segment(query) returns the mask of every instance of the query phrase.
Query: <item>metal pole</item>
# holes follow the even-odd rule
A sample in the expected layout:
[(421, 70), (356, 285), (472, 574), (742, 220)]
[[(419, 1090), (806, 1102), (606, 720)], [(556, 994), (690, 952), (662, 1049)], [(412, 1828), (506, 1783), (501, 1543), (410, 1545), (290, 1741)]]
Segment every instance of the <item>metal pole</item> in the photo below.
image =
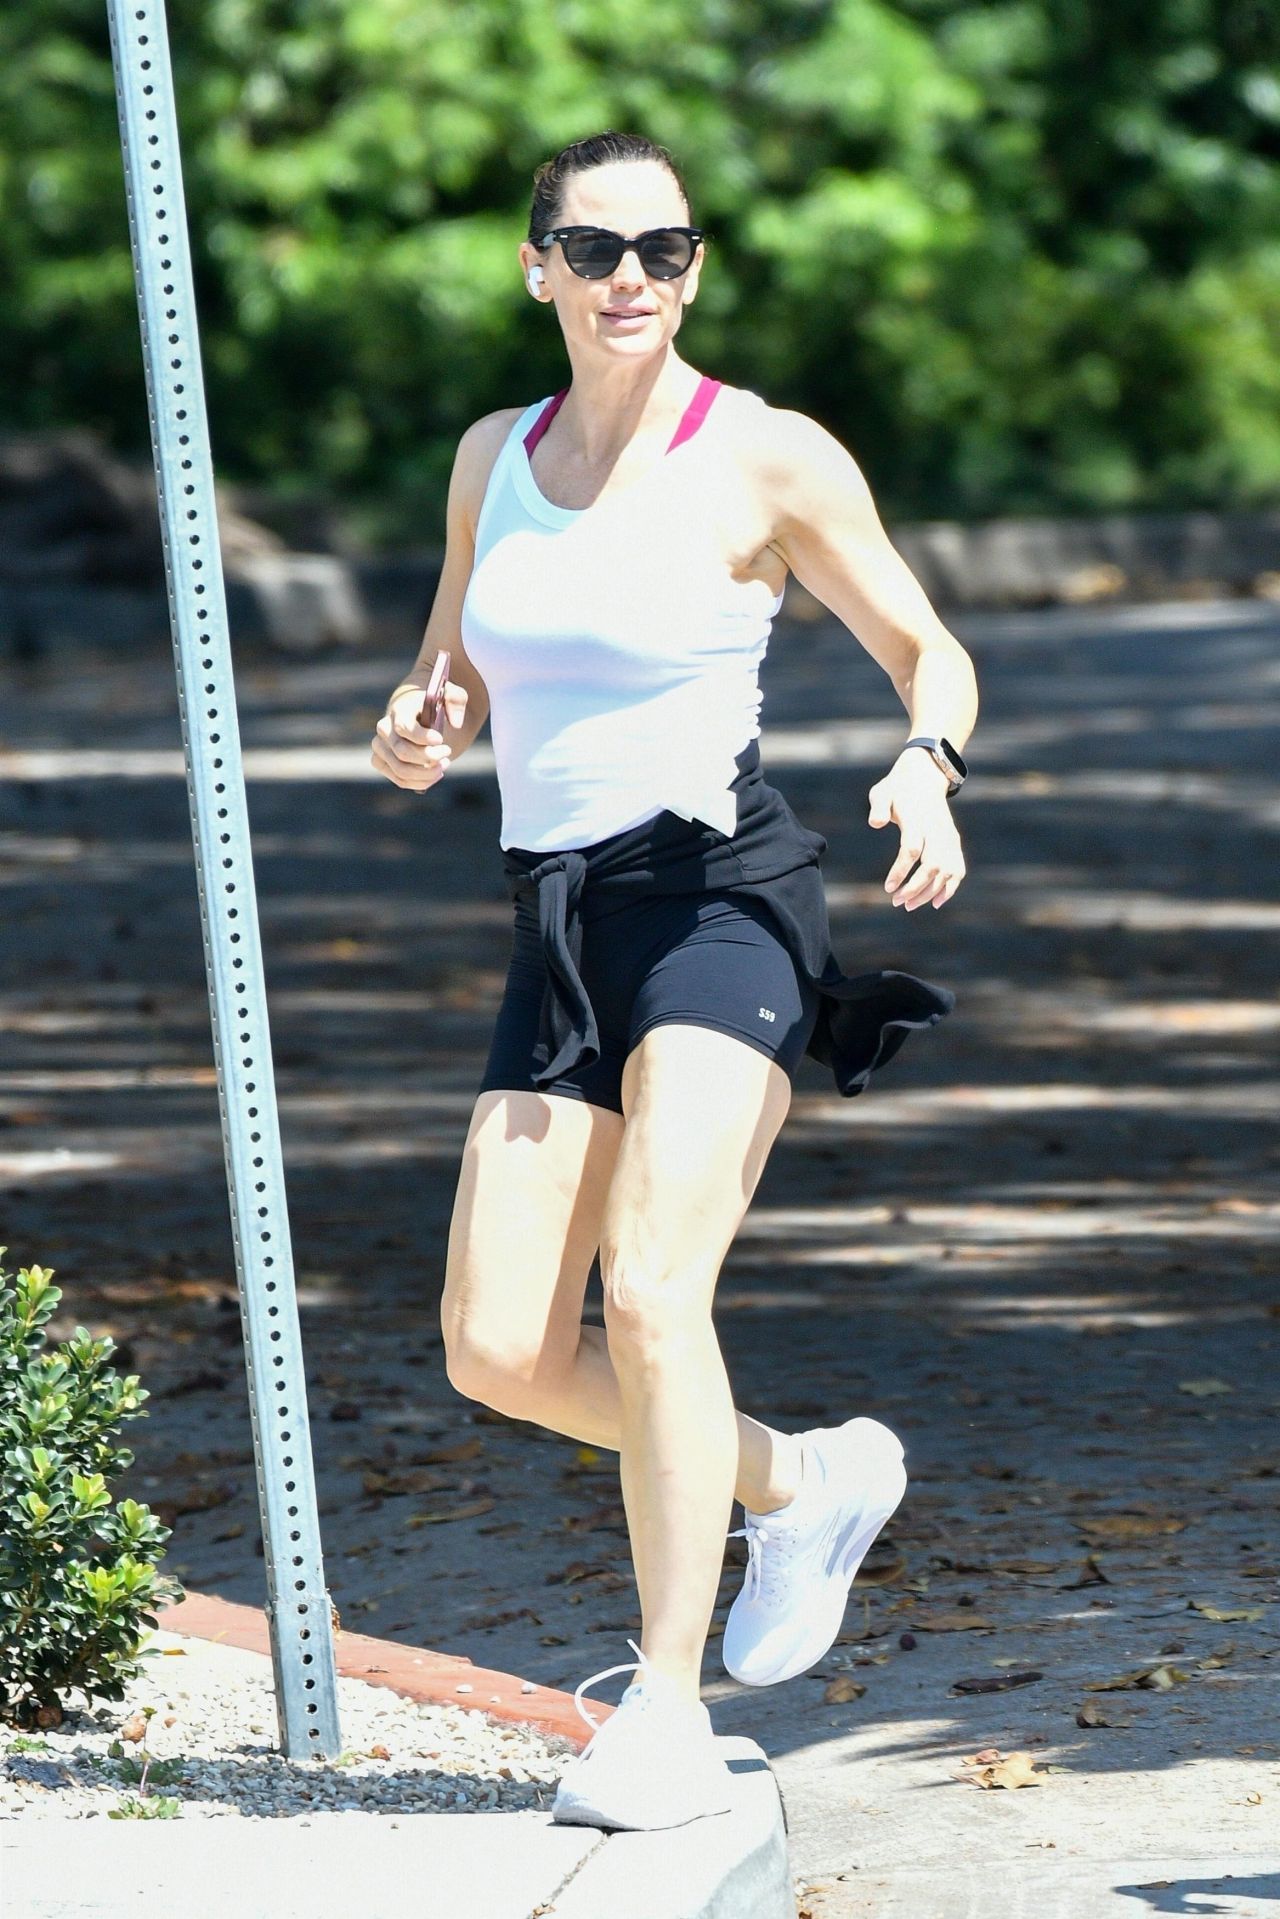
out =
[(109, 24), (191, 816), (262, 1525), (278, 1729), (285, 1756), (337, 1757), (340, 1744), (330, 1598), (324, 1580), (253, 871), (166, 23), (162, 0), (108, 0)]

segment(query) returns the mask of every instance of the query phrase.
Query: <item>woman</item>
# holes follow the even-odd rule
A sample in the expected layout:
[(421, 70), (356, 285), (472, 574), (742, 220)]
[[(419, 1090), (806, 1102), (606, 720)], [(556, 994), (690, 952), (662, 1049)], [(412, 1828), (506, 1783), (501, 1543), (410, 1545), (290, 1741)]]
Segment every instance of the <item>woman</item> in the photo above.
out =
[[(461, 436), (449, 491), (446, 557), (419, 659), (376, 729), (372, 764), (402, 789), (428, 791), (491, 715), (515, 946), (465, 1149), (449, 1239), (442, 1313), (449, 1379), (464, 1396), (618, 1452), (643, 1623), (636, 1661), (601, 1672), (636, 1672), (620, 1703), (559, 1781), (554, 1820), (651, 1829), (728, 1809), (727, 1780), (698, 1684), (733, 1498), (743, 1501), (749, 1565), (723, 1637), (727, 1670), (747, 1684), (771, 1684), (810, 1668), (835, 1641), (856, 1567), (904, 1493), (901, 1443), (874, 1419), (788, 1436), (735, 1411), (711, 1316), (715, 1282), (790, 1104), (792, 1071), (804, 1051), (832, 1065), (841, 1092), (855, 1094), (907, 1036), (950, 1011), (953, 995), (900, 972), (845, 978), (831, 952), (818, 858), (826, 846), (760, 776), (757, 672), (788, 569), (847, 622), (892, 680), (911, 718), (910, 740), (870, 793), (870, 824), (902, 830), (885, 888), (906, 911), (951, 900), (966, 869), (949, 805), (978, 707), (972, 665), (886, 537), (858, 467), (814, 421), (698, 374), (674, 349), (684, 309), (696, 296), (706, 247), (671, 155), (646, 139), (609, 132), (575, 143), (537, 171), (529, 236), (518, 251), (530, 297), (556, 309), (572, 377), (563, 393), (484, 416)], [(455, 661), (446, 700), (447, 738), (416, 723), (434, 658), (445, 648)], [(583, 1293), (598, 1248), (605, 1328), (581, 1323)]]

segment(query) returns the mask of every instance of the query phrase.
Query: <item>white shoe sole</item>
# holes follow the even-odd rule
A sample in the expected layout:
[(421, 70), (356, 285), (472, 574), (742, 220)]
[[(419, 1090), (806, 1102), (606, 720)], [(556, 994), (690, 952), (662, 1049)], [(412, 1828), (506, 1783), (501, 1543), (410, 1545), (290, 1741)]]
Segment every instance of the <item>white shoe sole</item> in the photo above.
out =
[(710, 1786), (701, 1800), (663, 1801), (656, 1798), (646, 1806), (637, 1782), (633, 1781), (621, 1790), (589, 1793), (561, 1783), (550, 1811), (553, 1823), (586, 1825), (614, 1830), (653, 1830), (681, 1826), (702, 1817), (714, 1816), (731, 1810), (726, 1774), (726, 1787)]

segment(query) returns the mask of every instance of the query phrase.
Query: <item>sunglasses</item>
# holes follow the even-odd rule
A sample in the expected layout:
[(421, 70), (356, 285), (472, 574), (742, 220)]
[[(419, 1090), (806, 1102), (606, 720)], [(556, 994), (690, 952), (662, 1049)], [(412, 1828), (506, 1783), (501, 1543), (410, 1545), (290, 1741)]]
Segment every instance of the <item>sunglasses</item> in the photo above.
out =
[(544, 250), (559, 239), (567, 265), (581, 278), (596, 280), (611, 276), (627, 251), (633, 247), (647, 276), (662, 280), (673, 280), (689, 270), (697, 245), (705, 237), (703, 228), (675, 226), (652, 229), (629, 238), (608, 229), (592, 226), (568, 226), (554, 229), (534, 243)]

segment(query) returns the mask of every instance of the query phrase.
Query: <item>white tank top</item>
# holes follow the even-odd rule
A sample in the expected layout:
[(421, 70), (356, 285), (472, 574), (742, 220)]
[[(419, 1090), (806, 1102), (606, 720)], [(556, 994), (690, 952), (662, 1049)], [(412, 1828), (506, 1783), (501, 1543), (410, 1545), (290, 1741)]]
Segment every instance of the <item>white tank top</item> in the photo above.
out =
[(475, 561), (461, 612), (461, 642), (488, 689), (493, 747), (502, 805), (500, 845), (542, 852), (585, 847), (669, 810), (732, 836), (736, 826), (735, 757), (760, 732), (758, 671), (781, 600), (763, 581), (733, 581), (715, 540), (717, 468), (698, 430), (721, 383), (704, 378), (662, 461), (624, 491), (582, 510), (559, 507), (542, 496), (528, 454), (568, 390), (528, 406), (514, 423), (490, 474), (476, 530)]

